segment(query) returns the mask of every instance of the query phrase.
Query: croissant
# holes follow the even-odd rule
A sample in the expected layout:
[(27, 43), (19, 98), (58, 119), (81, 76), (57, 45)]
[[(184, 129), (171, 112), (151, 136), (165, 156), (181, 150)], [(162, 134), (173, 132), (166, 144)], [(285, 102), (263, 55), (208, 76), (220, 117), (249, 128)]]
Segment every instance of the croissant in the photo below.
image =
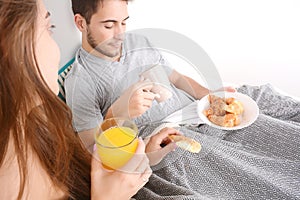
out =
[(208, 118), (210, 121), (217, 125), (225, 127), (231, 127), (239, 125), (241, 120), (239, 115), (231, 114), (227, 114), (223, 116), (211, 115), (209, 115)]
[(232, 97), (228, 98), (223, 98), (213, 95), (209, 95), (208, 99), (210, 103), (210, 107), (202, 113), (213, 123), (220, 126), (227, 127), (231, 127), (239, 125), (241, 122), (241, 116), (244, 111), (244, 108), (241, 102)]
[(244, 109), (242, 103), (236, 100), (233, 100), (230, 104), (225, 107), (225, 111), (231, 113), (236, 114), (234, 115), (239, 115), (243, 113)]

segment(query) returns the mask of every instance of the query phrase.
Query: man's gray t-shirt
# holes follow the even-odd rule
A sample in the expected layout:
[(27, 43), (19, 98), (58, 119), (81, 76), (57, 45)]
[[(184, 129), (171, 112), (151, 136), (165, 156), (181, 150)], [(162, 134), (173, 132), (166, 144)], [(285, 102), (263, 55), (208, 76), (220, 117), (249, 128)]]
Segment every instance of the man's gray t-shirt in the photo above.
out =
[[(108, 61), (90, 54), (81, 48), (77, 51), (74, 64), (71, 70), (66, 77), (64, 85), (66, 93), (66, 102), (72, 111), (73, 117), (73, 124), (77, 132), (88, 130), (97, 127), (103, 119), (109, 108), (121, 95), (124, 91), (133, 84), (139, 81), (141, 73), (155, 64), (163, 65), (167, 75), (172, 74), (172, 69), (164, 59), (158, 50), (152, 47), (148, 40), (143, 36), (132, 34), (126, 34), (122, 48), (122, 54), (119, 62), (115, 62)], [(188, 104), (194, 100), (191, 96), (171, 84), (173, 96), (168, 100), (159, 103), (154, 100), (150, 109), (141, 116), (134, 119), (135, 123), (139, 126), (153, 122), (158, 122), (170, 114)]]

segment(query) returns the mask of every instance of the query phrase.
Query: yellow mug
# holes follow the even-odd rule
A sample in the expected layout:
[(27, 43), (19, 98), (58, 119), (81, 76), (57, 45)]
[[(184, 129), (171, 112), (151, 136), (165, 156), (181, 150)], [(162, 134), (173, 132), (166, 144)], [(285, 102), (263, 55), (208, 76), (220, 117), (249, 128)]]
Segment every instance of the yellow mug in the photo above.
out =
[(128, 119), (116, 118), (111, 118), (103, 121), (95, 135), (95, 139), (97, 147), (98, 154), (104, 167), (108, 169), (118, 169), (125, 165), (130, 159), (134, 154), (137, 148), (138, 144), (138, 138), (137, 140), (138, 131), (137, 127), (134, 122)]

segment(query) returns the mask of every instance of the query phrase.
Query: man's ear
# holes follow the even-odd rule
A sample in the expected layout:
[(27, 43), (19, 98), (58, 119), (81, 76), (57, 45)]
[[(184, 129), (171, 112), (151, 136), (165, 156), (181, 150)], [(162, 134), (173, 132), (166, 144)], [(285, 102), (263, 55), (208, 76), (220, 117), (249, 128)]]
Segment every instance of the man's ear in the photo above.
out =
[(79, 14), (75, 14), (74, 19), (76, 25), (78, 29), (82, 32), (86, 31), (86, 28), (87, 26), (85, 18)]

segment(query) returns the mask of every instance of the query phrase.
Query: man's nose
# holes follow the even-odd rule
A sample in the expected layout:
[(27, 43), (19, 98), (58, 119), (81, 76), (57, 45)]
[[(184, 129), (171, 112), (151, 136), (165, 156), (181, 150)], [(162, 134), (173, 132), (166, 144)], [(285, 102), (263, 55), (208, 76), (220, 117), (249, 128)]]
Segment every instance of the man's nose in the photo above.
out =
[(122, 25), (118, 25), (115, 30), (114, 37), (116, 39), (123, 40), (124, 38), (125, 29), (124, 28)]

